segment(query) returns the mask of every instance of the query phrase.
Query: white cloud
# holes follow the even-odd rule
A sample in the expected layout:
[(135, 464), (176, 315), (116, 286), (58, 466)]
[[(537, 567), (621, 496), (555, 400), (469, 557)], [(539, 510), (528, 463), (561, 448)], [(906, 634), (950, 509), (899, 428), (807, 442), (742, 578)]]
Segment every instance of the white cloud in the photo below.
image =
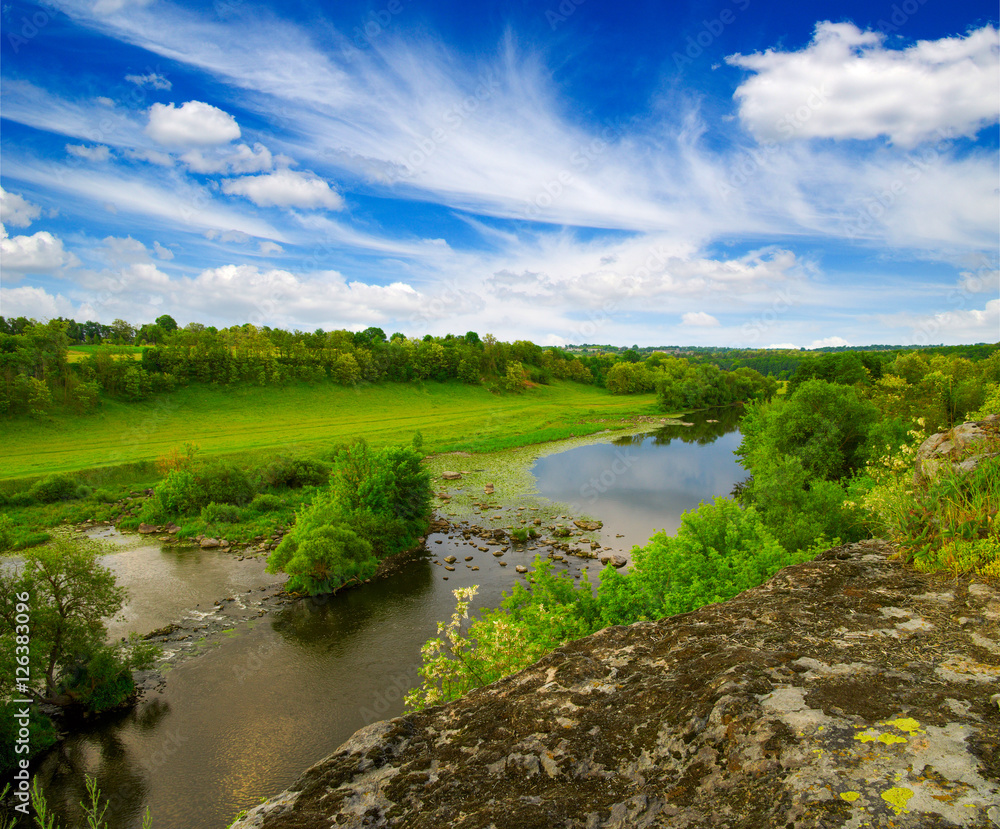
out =
[(199, 101), (189, 101), (176, 108), (173, 103), (167, 104), (154, 103), (149, 110), (149, 122), (146, 128), (146, 134), (162, 145), (182, 147), (201, 147), (225, 144), (240, 137), (240, 129), (234, 117), (215, 106)]
[(136, 160), (145, 161), (159, 166), (168, 167), (173, 166), (174, 160), (169, 154), (154, 150), (144, 149), (140, 150), (126, 150), (125, 155), (130, 158)]
[(735, 98), (739, 101), (740, 117), (759, 139), (771, 141), (814, 137), (869, 139), (884, 135), (900, 146), (911, 147), (926, 140), (957, 135), (974, 136), (978, 130), (996, 121), (1000, 112), (996, 80), (1000, 65), (997, 29), (989, 25), (963, 36), (919, 42), (905, 49), (886, 49), (883, 34), (858, 29), (853, 23), (818, 22), (812, 43), (800, 51), (729, 55), (727, 62), (756, 73), (737, 88)]
[(222, 187), (224, 193), (244, 196), (259, 206), (342, 209), (343, 201), (337, 192), (332, 190), (326, 181), (311, 173), (283, 169), (268, 174), (231, 179), (224, 181)]
[(285, 252), (282, 246), (276, 243), (269, 241), (261, 241), (259, 244), (259, 252), (265, 256), (275, 255)]
[(28, 227), (32, 221), (38, 218), (41, 212), (41, 208), (29, 202), (19, 195), (7, 191), (0, 187), (0, 222), (17, 227)]
[(11, 318), (22, 316), (35, 319), (50, 319), (61, 317), (73, 318), (75, 311), (73, 304), (61, 294), (53, 296), (41, 288), (30, 286), (23, 286), (15, 288), (0, 288), (0, 305), (5, 315)]
[(206, 154), (203, 150), (191, 150), (180, 157), (192, 171), (202, 174), (223, 173), (234, 173), (243, 174), (263, 172), (272, 169), (274, 162), (271, 152), (262, 143), (255, 143), (252, 149), (247, 145), (242, 143), (233, 148), (217, 149)]
[(837, 336), (832, 336), (811, 342), (807, 348), (812, 349), (831, 347), (841, 347), (850, 346), (849, 342), (841, 337)]
[(704, 312), (689, 312), (682, 315), (682, 324), (685, 325), (699, 327), (715, 327), (720, 325), (719, 320), (713, 316)]
[(174, 259), (175, 254), (168, 248), (162, 245), (158, 241), (154, 241), (153, 245), (156, 256), (162, 260), (170, 260)]
[(78, 264), (77, 258), (63, 248), (62, 240), (46, 231), (40, 231), (30, 236), (23, 235), (8, 237), (6, 230), (2, 229), (0, 240), (0, 257), (5, 273), (43, 273), (57, 270), (65, 266)]
[(907, 330), (906, 342), (918, 345), (942, 343), (997, 342), (1000, 330), (1000, 298), (987, 301), (982, 309), (970, 308), (927, 314), (904, 313), (882, 316), (879, 321), (883, 324)]
[(153, 0), (95, 0), (93, 7), (93, 12), (98, 15), (111, 15), (129, 7), (134, 8), (139, 8), (148, 6)]
[(251, 236), (244, 232), (236, 230), (228, 230), (224, 231), (210, 230), (204, 233), (205, 237), (213, 241), (219, 241), (223, 243), (230, 243), (245, 244), (250, 241)]
[(129, 74), (125, 75), (125, 80), (138, 86), (142, 87), (147, 86), (153, 89), (160, 90), (168, 90), (172, 89), (172, 82), (161, 74), (155, 72), (151, 72), (145, 75), (141, 75)]
[(110, 156), (110, 151), (108, 147), (103, 145), (91, 146), (67, 144), (65, 148), (71, 155), (91, 161), (98, 162), (104, 162), (109, 160)]
[(103, 247), (102, 256), (114, 266), (119, 266), (150, 261), (150, 255), (144, 244), (130, 236), (122, 238), (109, 236), (103, 240)]

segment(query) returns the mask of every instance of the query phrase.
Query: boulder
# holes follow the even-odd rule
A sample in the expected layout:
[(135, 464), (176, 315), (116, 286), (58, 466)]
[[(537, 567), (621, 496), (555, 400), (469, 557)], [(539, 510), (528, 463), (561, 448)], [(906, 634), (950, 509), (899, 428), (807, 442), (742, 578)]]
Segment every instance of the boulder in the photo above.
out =
[(925, 486), (943, 472), (958, 469), (967, 471), (975, 468), (982, 459), (1000, 454), (1000, 415), (992, 415), (982, 420), (966, 422), (956, 426), (950, 430), (932, 435), (923, 442), (917, 451), (914, 468), (914, 485)]
[(589, 521), (581, 519), (573, 520), (575, 526), (582, 530), (592, 532), (601, 529), (604, 524), (600, 521)]
[(606, 565), (610, 563), (614, 568), (621, 568), (627, 565), (628, 559), (623, 555), (612, 553), (607, 554), (603, 554), (599, 557), (599, 561), (603, 564)]
[(233, 829), (286, 829), (317, 826), (482, 829), (623, 829), (635, 827), (770, 829), (971, 827), (994, 829), (1000, 820), (1000, 714), (991, 700), (1000, 682), (1000, 591), (975, 579), (921, 574), (894, 558), (892, 547), (872, 540), (829, 550), (814, 561), (784, 569), (768, 582), (733, 599), (659, 621), (611, 627), (562, 647), (524, 670), (448, 704), (367, 726), (303, 774), (288, 790), (249, 811)]
[(138, 528), (138, 532), (141, 534), (152, 534), (160, 531), (159, 527), (145, 523), (141, 523)]
[(209, 537), (203, 537), (199, 542), (199, 546), (204, 549), (208, 549), (221, 547), (222, 545), (218, 539)]
[(457, 480), (461, 479), (462, 475), (460, 472), (452, 471), (442, 471), (442, 478), (446, 480)]

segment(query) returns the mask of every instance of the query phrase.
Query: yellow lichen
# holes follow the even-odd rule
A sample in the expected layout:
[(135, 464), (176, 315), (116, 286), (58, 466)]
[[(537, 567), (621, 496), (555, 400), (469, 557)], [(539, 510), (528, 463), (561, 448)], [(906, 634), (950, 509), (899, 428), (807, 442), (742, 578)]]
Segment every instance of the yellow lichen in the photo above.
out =
[(866, 732), (854, 735), (854, 739), (863, 743), (872, 742), (877, 739), (877, 735), (868, 731), (864, 731)]
[(920, 723), (914, 719), (910, 718), (901, 718), (896, 720), (887, 722), (886, 725), (892, 725), (902, 731), (912, 734), (918, 731), (920, 727)]
[(886, 733), (887, 734), (881, 734), (877, 740), (887, 745), (899, 743), (907, 743), (907, 739), (898, 735)]
[(852, 803), (856, 801), (860, 798), (860, 793), (852, 791), (847, 791), (839, 794), (840, 798), (848, 802)]
[(892, 787), (881, 794), (881, 798), (886, 801), (895, 812), (897, 816), (910, 810), (905, 808), (907, 803), (914, 795), (913, 791), (904, 787)]

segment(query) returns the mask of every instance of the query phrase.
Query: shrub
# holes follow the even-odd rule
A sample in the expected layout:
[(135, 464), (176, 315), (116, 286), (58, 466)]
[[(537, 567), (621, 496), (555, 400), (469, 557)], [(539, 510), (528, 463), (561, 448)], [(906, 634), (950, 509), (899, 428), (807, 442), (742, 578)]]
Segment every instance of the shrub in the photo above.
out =
[(330, 466), (321, 460), (310, 458), (296, 458), (280, 457), (275, 459), (258, 472), (262, 487), (278, 487), (299, 488), (307, 486), (320, 486), (329, 482)]
[(222, 462), (217, 462), (201, 468), (194, 473), (200, 491), (201, 505), (211, 502), (241, 505), (248, 503), (257, 492), (246, 472), (233, 464)]
[(12, 521), (6, 514), (0, 513), (0, 554), (12, 549), (15, 541), (14, 526)]
[(154, 492), (165, 514), (170, 515), (178, 515), (194, 511), (205, 501), (204, 493), (193, 473), (186, 469), (177, 469), (170, 472), (167, 477), (156, 486)]
[(262, 493), (255, 496), (249, 505), (249, 509), (259, 513), (276, 511), (281, 509), (285, 506), (285, 502), (276, 495), (269, 493)]
[(8, 506), (13, 507), (21, 507), (32, 506), (38, 503), (38, 500), (30, 490), (14, 493), (8, 496), (7, 501)]
[(93, 500), (99, 503), (109, 504), (114, 502), (118, 499), (115, 493), (105, 488), (100, 488), (92, 492), (91, 496)]
[(238, 523), (241, 519), (240, 512), (238, 508), (230, 504), (220, 504), (211, 502), (203, 507), (200, 514), (201, 519), (208, 524), (219, 523)]
[(512, 540), (518, 543), (525, 543), (528, 538), (528, 529), (524, 527), (513, 529), (510, 534)]
[(79, 482), (70, 476), (63, 474), (52, 474), (35, 483), (30, 489), (30, 493), (34, 498), (43, 503), (51, 503), (75, 498)]

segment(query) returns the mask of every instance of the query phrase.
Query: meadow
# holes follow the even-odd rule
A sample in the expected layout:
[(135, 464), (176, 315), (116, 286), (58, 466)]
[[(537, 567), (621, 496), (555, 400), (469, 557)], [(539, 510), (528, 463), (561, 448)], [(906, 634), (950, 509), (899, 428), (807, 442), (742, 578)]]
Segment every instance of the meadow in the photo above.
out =
[(33, 479), (56, 472), (75, 472), (97, 468), (133, 468), (140, 479), (143, 468), (152, 472), (155, 459), (189, 443), (199, 447), (199, 457), (218, 456), (246, 459), (280, 453), (309, 454), (312, 450), (363, 437), (375, 446), (406, 443), (420, 430), (425, 452), (491, 451), (619, 428), (637, 416), (661, 416), (654, 394), (613, 396), (604, 389), (558, 380), (551, 385), (530, 387), (523, 394), (497, 395), (482, 387), (454, 383), (392, 384), (344, 387), (329, 383), (292, 385), (284, 387), (221, 387), (194, 385), (131, 404), (106, 399), (98, 411), (79, 415), (57, 413), (42, 420), (20, 419), (3, 423), (3, 459), (0, 471), (0, 488), (10, 491)]

